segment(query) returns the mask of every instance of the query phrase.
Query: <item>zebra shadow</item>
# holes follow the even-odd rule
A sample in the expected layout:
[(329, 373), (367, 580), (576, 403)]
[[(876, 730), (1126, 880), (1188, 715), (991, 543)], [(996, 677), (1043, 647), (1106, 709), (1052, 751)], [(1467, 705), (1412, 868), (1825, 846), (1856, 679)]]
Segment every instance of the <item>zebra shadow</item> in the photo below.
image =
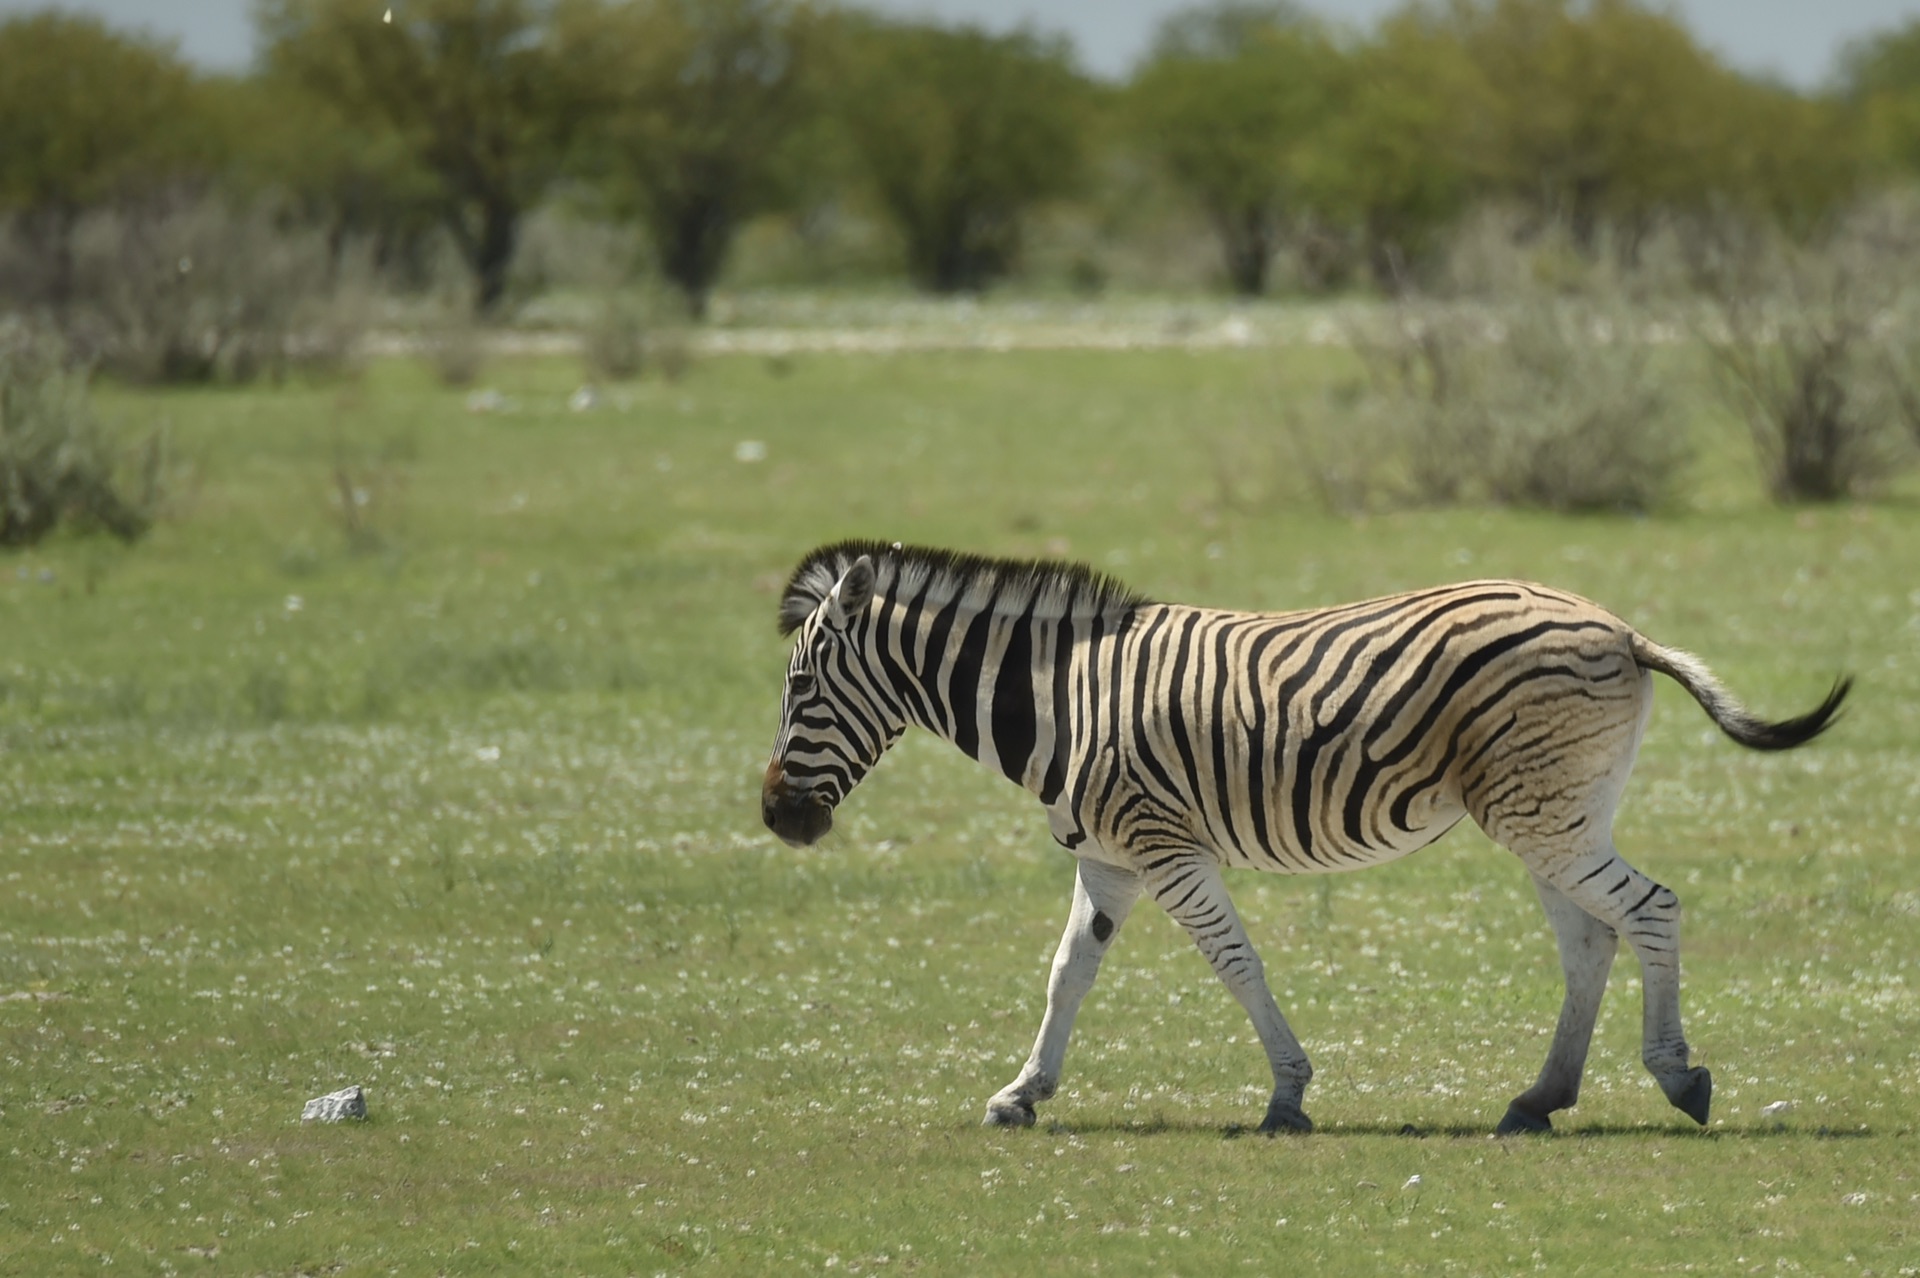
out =
[(1312, 1133), (1263, 1133), (1254, 1125), (1235, 1124), (1223, 1125), (1202, 1118), (1152, 1117), (1148, 1118), (1064, 1120), (1045, 1121), (1033, 1129), (1041, 1134), (1067, 1136), (1111, 1135), (1149, 1138), (1211, 1136), (1224, 1141), (1249, 1140), (1277, 1141), (1355, 1138), (1367, 1139), (1418, 1140), (1433, 1138), (1493, 1140), (1523, 1144), (1532, 1141), (1576, 1141), (1586, 1139), (1697, 1139), (1707, 1141), (1797, 1141), (1870, 1139), (1879, 1133), (1865, 1126), (1842, 1130), (1758, 1122), (1748, 1125), (1726, 1125), (1703, 1130), (1688, 1125), (1647, 1123), (1599, 1123), (1564, 1127), (1549, 1133), (1497, 1137), (1491, 1124), (1463, 1123), (1417, 1124), (1386, 1121), (1326, 1122), (1317, 1124)]
[[(1457, 1123), (1449, 1124), (1407, 1124), (1355, 1122), (1317, 1125), (1314, 1134), (1388, 1139), (1475, 1138), (1520, 1142), (1536, 1139), (1568, 1141), (1586, 1139), (1694, 1139), (1712, 1141), (1785, 1140), (1840, 1140), (1869, 1138), (1877, 1134), (1865, 1126), (1846, 1130), (1798, 1127), (1762, 1121), (1747, 1125), (1722, 1125), (1703, 1130), (1688, 1123), (1598, 1123), (1562, 1126), (1551, 1132), (1498, 1137), (1490, 1125)], [(1236, 1133), (1230, 1128), (1222, 1137), (1232, 1139), (1236, 1134), (1259, 1135), (1253, 1128)]]

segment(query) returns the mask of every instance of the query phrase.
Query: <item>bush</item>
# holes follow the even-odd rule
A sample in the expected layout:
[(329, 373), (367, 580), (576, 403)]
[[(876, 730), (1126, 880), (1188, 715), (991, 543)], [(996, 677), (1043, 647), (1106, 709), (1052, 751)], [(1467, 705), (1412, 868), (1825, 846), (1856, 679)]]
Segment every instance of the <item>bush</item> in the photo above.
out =
[(582, 353), (589, 375), (601, 382), (625, 382), (639, 377), (647, 361), (649, 311), (644, 304), (627, 296), (609, 295), (597, 308), (583, 335)]
[(173, 191), (128, 206), (97, 211), (82, 218), (73, 233), (73, 295), (59, 322), (77, 355), (116, 375), (138, 382), (249, 381), (263, 376), (282, 377), (296, 368), (334, 370), (348, 362), (361, 333), (361, 308), (355, 289), (342, 283), (356, 274), (335, 260), (321, 232), (280, 225), (265, 207), (241, 208), (216, 197)]
[(456, 389), (468, 388), (477, 382), (487, 363), (488, 341), (486, 329), (470, 310), (457, 304), (441, 307), (420, 329), (417, 340), (420, 351), (442, 385)]
[(1461, 224), (1432, 272), (1450, 299), (1420, 296), (1405, 276), (1395, 304), (1360, 312), (1345, 324), (1366, 376), (1285, 423), (1294, 467), (1324, 504), (1340, 510), (1482, 502), (1562, 511), (1647, 511), (1671, 499), (1690, 451), (1668, 346), (1684, 332), (1677, 307), (1680, 243), (1667, 229), (1639, 235), (1630, 254), (1599, 228), (1594, 256), (1579, 253), (1564, 234), (1491, 206)]
[[(515, 253), (504, 300), (517, 312), (531, 309), (537, 314), (542, 302), (561, 296), (597, 290), (611, 281), (629, 279), (643, 256), (639, 233), (631, 226), (590, 216), (569, 203), (556, 201), (536, 208), (527, 215)], [(435, 263), (442, 290), (455, 286), (446, 262)], [(448, 247), (443, 238), (442, 252)]]
[(696, 358), (692, 328), (681, 307), (665, 294), (652, 289), (640, 289), (607, 295), (598, 306), (582, 333), (582, 355), (589, 377), (598, 382), (629, 382), (650, 371), (676, 383), (689, 374)]
[(15, 329), (0, 332), (0, 546), (35, 544), (64, 522), (81, 530), (101, 530), (130, 542), (147, 530), (156, 504), (160, 459), (158, 436), (146, 452), (142, 492), (129, 497), (114, 479), (121, 449), (88, 410), (85, 373), (63, 365), (57, 344)]
[(1688, 452), (1674, 394), (1654, 363), (1647, 316), (1634, 308), (1591, 300), (1536, 296), (1494, 308), (1403, 302), (1381, 317), (1355, 325), (1354, 341), (1367, 369), (1367, 380), (1332, 397), (1319, 412), (1287, 423), (1298, 469), (1324, 503), (1336, 509), (1485, 502), (1562, 511), (1645, 511), (1669, 500)]
[(1818, 244), (1803, 248), (1765, 237), (1721, 242), (1701, 272), (1716, 315), (1704, 334), (1724, 396), (1745, 419), (1770, 492), (1778, 502), (1829, 501), (1873, 493), (1920, 458), (1920, 297), (1912, 283), (1920, 263), (1920, 239), (1906, 203), (1890, 201), (1856, 211)]

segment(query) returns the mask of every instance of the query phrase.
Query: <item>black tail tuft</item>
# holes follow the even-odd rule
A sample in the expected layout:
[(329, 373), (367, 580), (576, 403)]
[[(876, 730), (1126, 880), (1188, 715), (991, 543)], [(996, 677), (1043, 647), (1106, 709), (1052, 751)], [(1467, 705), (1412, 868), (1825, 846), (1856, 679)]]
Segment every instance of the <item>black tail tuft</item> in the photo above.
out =
[(1752, 714), (1726, 689), (1700, 660), (1680, 650), (1661, 647), (1635, 632), (1630, 636), (1634, 658), (1641, 667), (1669, 675), (1689, 692), (1727, 736), (1746, 748), (1769, 751), (1788, 750), (1810, 741), (1831, 726), (1851, 688), (1851, 677), (1838, 677), (1823, 702), (1807, 714), (1779, 722), (1768, 722)]
[(1742, 745), (1757, 750), (1777, 751), (1794, 748), (1818, 736), (1837, 721), (1839, 711), (1852, 686), (1852, 678), (1844, 676), (1838, 678), (1821, 704), (1807, 713), (1794, 718), (1774, 723), (1755, 720), (1741, 726), (1741, 731), (1728, 733)]

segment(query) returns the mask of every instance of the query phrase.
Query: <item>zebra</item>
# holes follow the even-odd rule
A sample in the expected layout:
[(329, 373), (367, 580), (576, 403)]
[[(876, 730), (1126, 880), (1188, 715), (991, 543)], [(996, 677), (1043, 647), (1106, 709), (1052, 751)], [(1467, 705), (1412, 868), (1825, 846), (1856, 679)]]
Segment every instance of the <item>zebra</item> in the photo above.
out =
[(1039, 797), (1055, 840), (1077, 859), (1072, 906), (1049, 976), (1046, 1008), (1032, 1052), (1016, 1078), (987, 1102), (987, 1125), (1028, 1126), (1058, 1086), (1072, 1024), (1106, 953), (1143, 891), (1179, 923), (1251, 1019), (1274, 1081), (1261, 1132), (1311, 1131), (1302, 1101), (1313, 1068), (1276, 1002), (1222, 878), (1227, 867), (1309, 875), (1360, 869), (1410, 855), (1466, 817), (1524, 862), (1557, 940), (1566, 993), (1543, 1068), (1497, 1124), (1499, 1134), (1551, 1131), (1551, 1115), (1576, 1103), (1601, 998), (1622, 936), (1639, 961), (1643, 978), (1643, 1062), (1673, 1106), (1704, 1127), (1713, 1091), (1710, 1070), (1691, 1062), (1679, 1012), (1679, 897), (1625, 861), (1612, 840), (1612, 819), (1652, 710), (1652, 672), (1674, 678), (1734, 742), (1759, 751), (1798, 747), (1831, 726), (1851, 683), (1842, 677), (1813, 711), (1774, 723), (1747, 711), (1696, 657), (1653, 643), (1607, 610), (1571, 594), (1518, 580), (1476, 580), (1309, 611), (1237, 612), (1154, 602), (1084, 565), (1001, 559), (878, 542), (846, 541), (812, 550), (793, 572), (778, 606), (781, 633), (795, 636), (761, 802), (764, 824), (791, 846), (810, 846), (831, 830), (835, 808), (911, 725), (928, 729)]

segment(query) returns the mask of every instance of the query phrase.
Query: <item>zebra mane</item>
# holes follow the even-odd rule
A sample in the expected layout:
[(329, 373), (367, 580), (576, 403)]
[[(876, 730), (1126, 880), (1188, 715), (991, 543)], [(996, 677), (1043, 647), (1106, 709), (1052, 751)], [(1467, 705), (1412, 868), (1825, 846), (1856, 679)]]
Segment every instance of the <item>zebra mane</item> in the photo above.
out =
[(786, 584), (779, 607), (778, 622), (781, 635), (791, 634), (818, 607), (846, 571), (861, 555), (871, 558), (876, 574), (876, 593), (884, 594), (898, 582), (908, 591), (923, 591), (927, 604), (937, 607), (968, 595), (1000, 614), (1019, 614), (1031, 607), (1038, 616), (1090, 615), (1123, 613), (1151, 601), (1110, 576), (1081, 563), (994, 557), (868, 540), (848, 540), (816, 548), (804, 557)]

